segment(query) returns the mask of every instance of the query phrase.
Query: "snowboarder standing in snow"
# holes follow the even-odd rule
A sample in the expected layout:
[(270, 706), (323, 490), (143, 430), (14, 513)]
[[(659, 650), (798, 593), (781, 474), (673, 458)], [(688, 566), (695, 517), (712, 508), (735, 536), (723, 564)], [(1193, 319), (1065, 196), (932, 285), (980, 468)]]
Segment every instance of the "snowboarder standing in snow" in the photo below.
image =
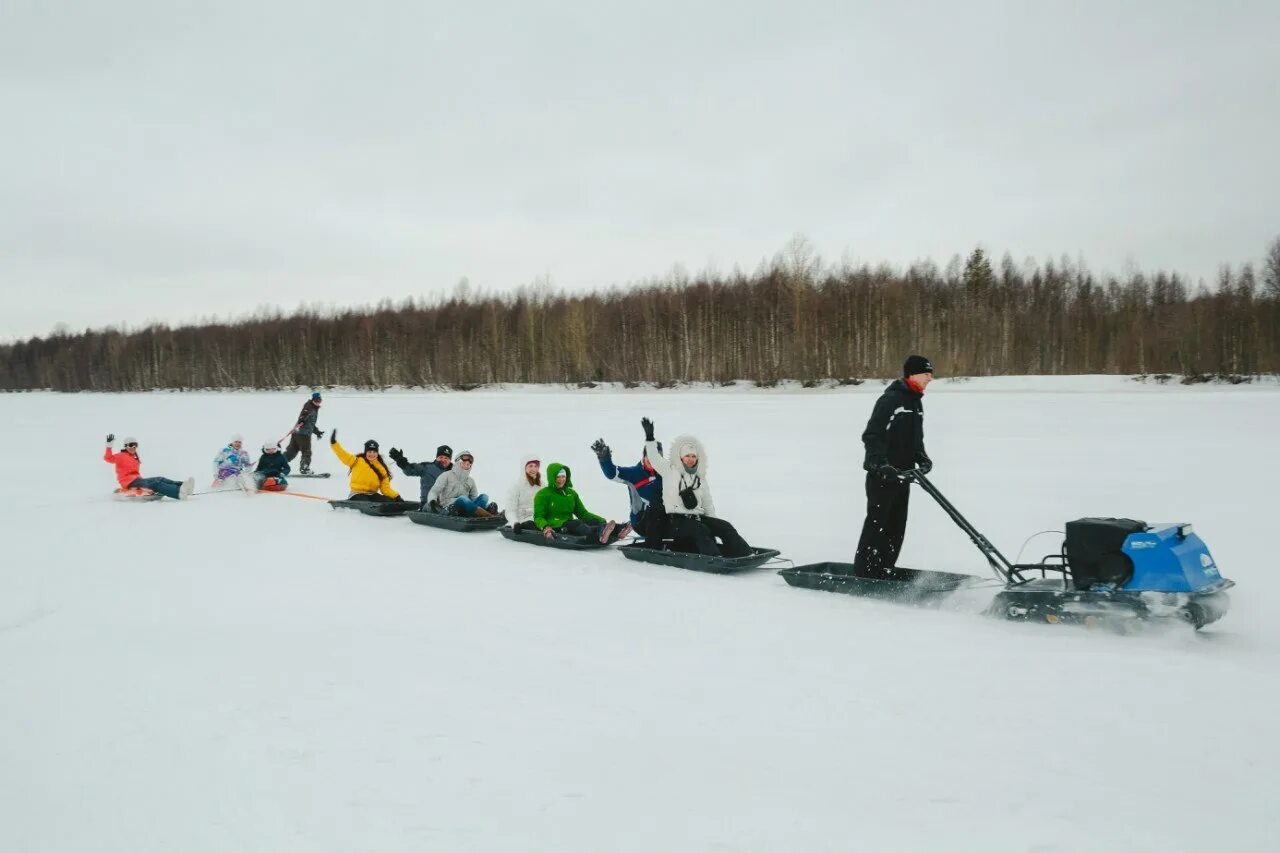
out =
[(458, 463), (438, 477), (428, 493), (426, 506), (433, 512), (469, 517), (490, 518), (498, 513), (497, 505), (490, 500), (487, 494), (480, 493), (471, 474), (474, 458), (473, 454), (465, 450), (458, 455)]
[(630, 523), (619, 528), (615, 522), (594, 514), (586, 509), (571, 482), (571, 472), (568, 466), (553, 461), (547, 468), (549, 484), (537, 492), (534, 501), (534, 523), (549, 540), (558, 532), (581, 537), (597, 537), (602, 545), (626, 536), (630, 531)]
[(365, 442), (362, 454), (358, 457), (348, 453), (336, 439), (336, 429), (330, 431), (330, 444), (335, 454), (350, 471), (349, 487), (350, 491), (349, 500), (365, 500), (377, 502), (400, 501), (401, 497), (391, 484), (391, 474), (389, 468), (379, 452), (378, 442), (372, 439)]
[(536, 529), (534, 522), (534, 502), (536, 495), (543, 487), (540, 459), (531, 456), (524, 464), (522, 474), (509, 492), (507, 500), (507, 513), (515, 531)]
[(252, 476), (258, 489), (276, 487), (279, 491), (287, 487), (287, 477), (290, 472), (289, 461), (278, 445), (269, 442), (263, 444), (262, 451)]
[(117, 480), (121, 490), (134, 489), (148, 489), (158, 494), (175, 499), (185, 500), (190, 496), (194, 488), (194, 478), (190, 477), (180, 483), (174, 480), (161, 477), (143, 478), (140, 474), (140, 459), (137, 439), (130, 437), (124, 437), (122, 451), (118, 453), (113, 451), (114, 434), (109, 434), (106, 438), (104, 461), (115, 465)]
[(662, 497), (675, 547), (710, 556), (740, 557), (752, 553), (751, 547), (729, 522), (715, 516), (715, 509), (707, 478), (709, 467), (706, 451), (699, 439), (690, 435), (677, 436), (671, 443), (670, 459), (664, 458), (654, 435), (654, 423), (646, 417), (641, 422), (646, 438), (646, 454), (655, 470), (663, 479)]
[(854, 562), (856, 575), (882, 577), (894, 568), (904, 542), (908, 513), (910, 483), (902, 473), (915, 468), (926, 474), (933, 468), (923, 441), (923, 394), (933, 375), (933, 366), (926, 357), (911, 354), (904, 362), (903, 377), (890, 384), (877, 401), (862, 437), (865, 449), (867, 512)]
[(322, 399), (319, 391), (313, 393), (301, 409), (296, 426), (292, 431), (285, 456), (287, 461), (291, 462), (301, 452), (300, 476), (311, 475), (312, 446), (311, 442), (313, 436), (317, 438), (323, 437), (324, 431), (317, 428), (317, 421)]
[(418, 463), (410, 463), (401, 450), (393, 447), (389, 452), (389, 456), (406, 475), (420, 478), (420, 500), (423, 507), (427, 506), (431, 489), (440, 476), (451, 469), (453, 452), (449, 445), (440, 445), (434, 460)]
[[(660, 547), (667, 532), (667, 519), (663, 505), (662, 480), (648, 457), (647, 451), (642, 449), (642, 457), (638, 464), (631, 466), (617, 466), (612, 459), (610, 447), (600, 438), (590, 446), (598, 459), (601, 470), (606, 478), (627, 485), (630, 501), (630, 519), (632, 527), (643, 536), (645, 547)], [(656, 442), (659, 458), (663, 452), (661, 442)]]
[(236, 434), (213, 461), (215, 476), (210, 488), (219, 489), (231, 484), (237, 485), (246, 492), (254, 491), (252, 480), (246, 472), (252, 464), (248, 451), (244, 449), (242, 436)]

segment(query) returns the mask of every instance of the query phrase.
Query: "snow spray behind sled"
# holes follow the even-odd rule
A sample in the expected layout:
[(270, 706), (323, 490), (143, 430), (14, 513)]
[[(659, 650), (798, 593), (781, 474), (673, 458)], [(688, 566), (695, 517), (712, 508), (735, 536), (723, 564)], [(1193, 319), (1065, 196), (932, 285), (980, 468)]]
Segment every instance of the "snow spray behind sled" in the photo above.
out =
[[(1009, 619), (1070, 623), (1116, 623), (1146, 619), (1179, 619), (1198, 629), (1223, 617), (1230, 606), (1226, 591), (1235, 583), (1222, 577), (1205, 543), (1195, 533), (1190, 524), (1149, 524), (1129, 519), (1083, 518), (1068, 522), (1062, 549), (1036, 563), (1012, 564), (919, 470), (903, 471), (903, 478), (918, 484), (973, 541), (1003, 585), (987, 609), (987, 614)], [(779, 571), (790, 585), (918, 604), (934, 604), (981, 580), (973, 576), (896, 567), (886, 572), (855, 574), (853, 565), (845, 563), (818, 563)]]

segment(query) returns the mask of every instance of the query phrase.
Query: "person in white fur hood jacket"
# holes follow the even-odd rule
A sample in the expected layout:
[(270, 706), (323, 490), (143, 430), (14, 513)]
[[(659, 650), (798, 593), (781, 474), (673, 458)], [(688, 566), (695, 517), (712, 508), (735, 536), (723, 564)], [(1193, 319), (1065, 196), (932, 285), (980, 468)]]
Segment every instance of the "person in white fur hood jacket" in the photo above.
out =
[(640, 421), (645, 432), (647, 457), (663, 480), (662, 499), (670, 520), (670, 528), (676, 549), (691, 551), (704, 555), (734, 557), (749, 555), (753, 550), (729, 522), (717, 517), (708, 479), (709, 468), (706, 450), (695, 436), (682, 435), (669, 442), (669, 457), (663, 458), (654, 436), (654, 423), (646, 417)]

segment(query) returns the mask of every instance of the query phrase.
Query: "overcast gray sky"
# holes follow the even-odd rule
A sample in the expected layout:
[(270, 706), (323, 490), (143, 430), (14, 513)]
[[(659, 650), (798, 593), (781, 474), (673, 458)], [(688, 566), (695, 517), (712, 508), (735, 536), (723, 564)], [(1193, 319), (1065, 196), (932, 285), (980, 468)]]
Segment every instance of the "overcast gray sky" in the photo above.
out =
[(779, 2), (377, 3), (3, 0), (0, 17), (0, 338), (45, 333), (61, 321), (73, 328), (244, 313), (260, 305), (351, 304), (451, 290), (462, 276), (484, 289), (507, 290), (543, 276), (569, 290), (628, 283), (683, 267), (750, 270), (800, 232), (824, 255), (903, 265), (930, 256), (941, 264), (978, 244), (1016, 258), (1082, 256), (1095, 271), (1168, 268), (1211, 279), (1219, 263), (1256, 260), (1280, 229), (1280, 2)]

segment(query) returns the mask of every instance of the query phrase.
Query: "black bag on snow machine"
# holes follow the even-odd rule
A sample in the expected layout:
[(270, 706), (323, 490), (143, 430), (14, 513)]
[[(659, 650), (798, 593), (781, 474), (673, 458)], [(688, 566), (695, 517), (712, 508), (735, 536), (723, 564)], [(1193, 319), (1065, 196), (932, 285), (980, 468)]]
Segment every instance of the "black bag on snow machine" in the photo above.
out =
[(1149, 528), (1145, 522), (1120, 518), (1082, 518), (1066, 523), (1065, 549), (1075, 590), (1088, 590), (1096, 585), (1121, 587), (1133, 577), (1134, 567), (1132, 559), (1121, 551), (1130, 534), (1144, 532)]

